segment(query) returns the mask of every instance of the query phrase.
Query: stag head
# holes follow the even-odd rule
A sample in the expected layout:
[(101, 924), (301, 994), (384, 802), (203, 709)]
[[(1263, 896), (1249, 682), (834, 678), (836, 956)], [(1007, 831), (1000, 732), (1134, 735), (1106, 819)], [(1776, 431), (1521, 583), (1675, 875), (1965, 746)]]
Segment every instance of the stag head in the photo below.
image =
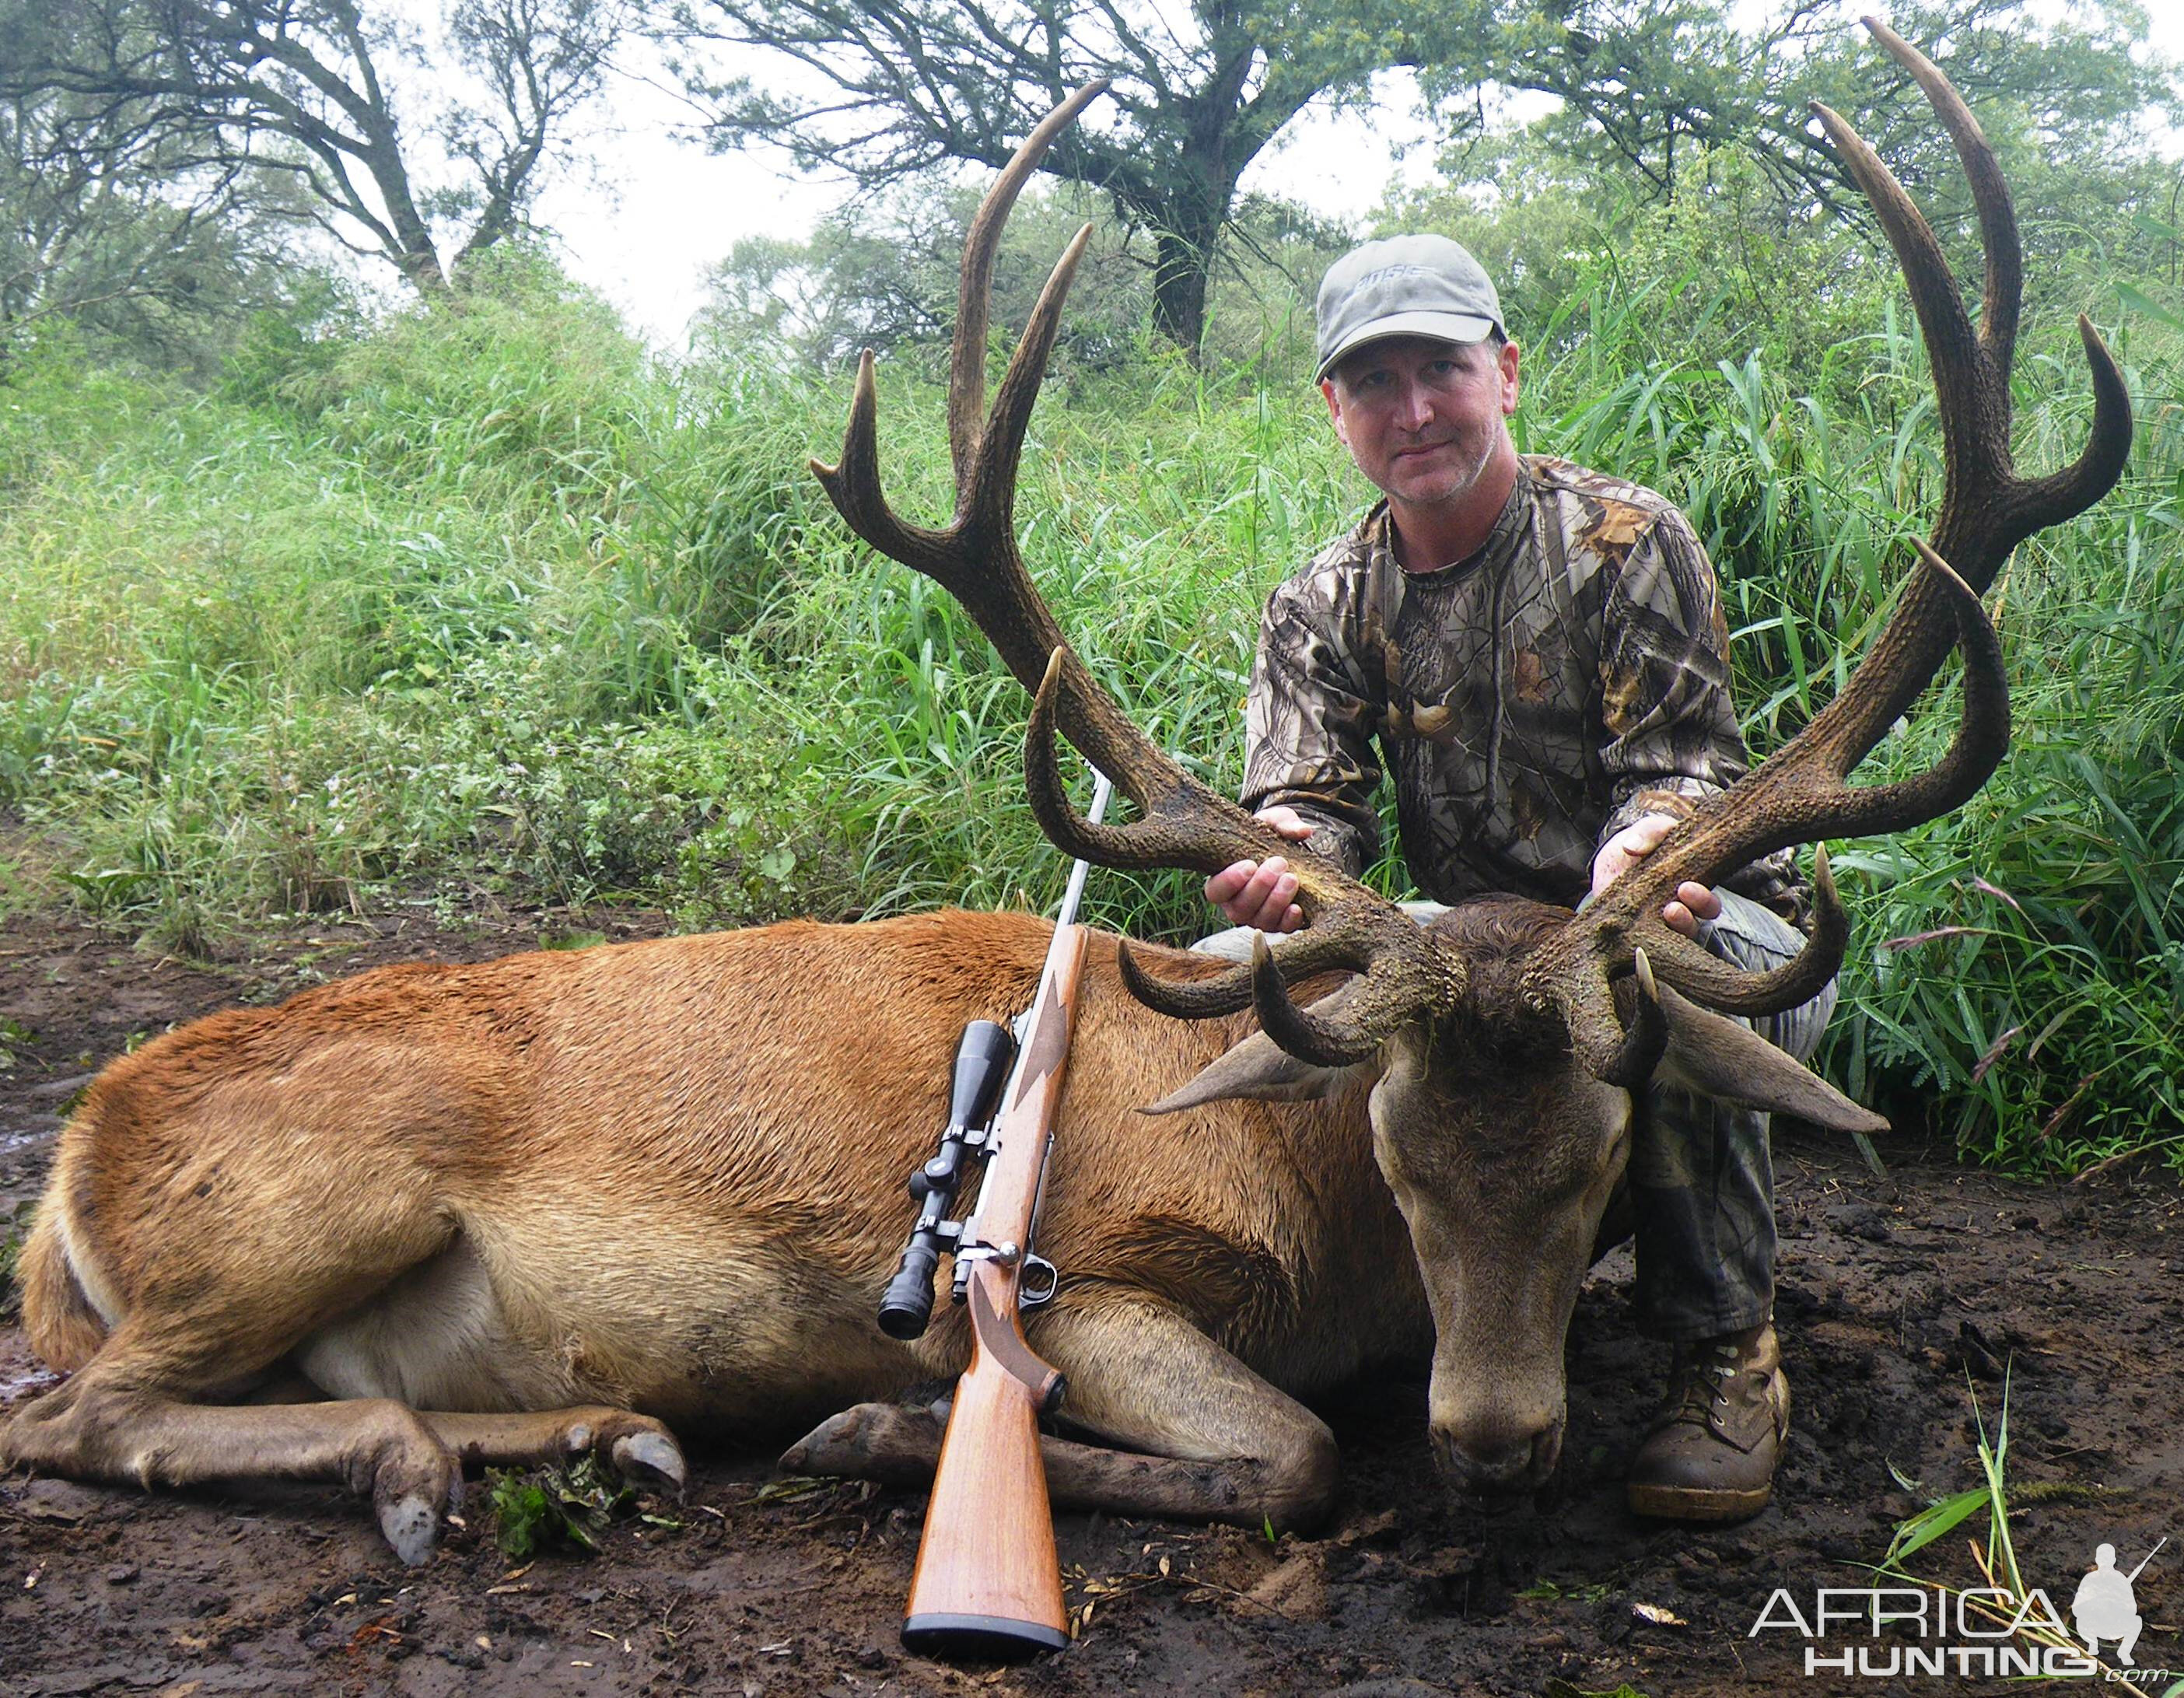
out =
[[(1848, 933), (1822, 848), (1814, 853), (1815, 935), (1798, 959), (1768, 973), (1735, 969), (1669, 927), (1660, 910), (1682, 882), (1712, 882), (1761, 855), (1823, 838), (1896, 831), (1953, 810), (1985, 782), (2007, 748), (2008, 706), (2000, 650), (1979, 598), (2018, 542), (2090, 506), (2119, 476), (2131, 440), (2130, 408), (2120, 371), (2087, 320), (2079, 320), (2096, 398), (2089, 444), (2073, 465), (2039, 479), (2018, 478), (2011, 465), (2009, 369), (2020, 305), (2020, 256), (2010, 200), (1991, 150), (1957, 92), (1921, 53), (1870, 18), (1864, 26), (1920, 85), (1956, 146), (1979, 211), (1986, 266), (1983, 312), (1975, 331), (1932, 231), (1885, 164), (1837, 114), (1814, 108), (1894, 247), (1925, 334), (1940, 405), (1947, 474), (1941, 510), (1893, 615), (1841, 693), (1796, 738), (1728, 793), (1710, 799), (1581, 914), (1510, 897), (1467, 904), (1424, 929), (1361, 882), (1293, 846), (1194, 779), (1145, 738), (1083, 666), (1030, 582), (1013, 534), (1014, 484), (1022, 439), (1089, 225), (1056, 264), (989, 412), (984, 404), (986, 333), (993, 254), (1012, 203), (1052, 140), (1105, 86), (1081, 88), (1041, 122), (989, 192), (966, 242), (949, 401), (956, 509), (938, 529), (900, 521), (880, 492), (872, 356), (862, 358), (841, 462), (813, 468), (850, 526), (874, 548), (937, 581), (964, 605), (1034, 699), (1025, 757), (1030, 801), (1045, 832), (1062, 851), (1111, 867), (1218, 871), (1238, 860), (1291, 855), (1307, 927), (1220, 977), (1180, 981), (1150, 975), (1124, 948), (1118, 959), (1129, 991), (1153, 1009), (1186, 1020), (1255, 1010), (1259, 1027), (1149, 1112), (1170, 1114), (1229, 1097), (1304, 1099), (1368, 1075), (1375, 1158), (1408, 1224), (1438, 1334), (1429, 1407), (1435, 1455), (1451, 1478), (1473, 1487), (1513, 1488), (1543, 1482), (1559, 1454), (1564, 1404), (1562, 1343), (1595, 1237), (1629, 1152), (1634, 1092), (1655, 1078), (1843, 1130), (1881, 1130), (1886, 1124), (1729, 1016), (1778, 1013), (1808, 1000), (1836, 975)], [(1953, 647), (1964, 655), (1961, 718), (1950, 749), (1930, 771), (1887, 786), (1851, 787), (1847, 775), (1925, 688)], [(1116, 780), (1139, 816), (1123, 827), (1090, 824), (1068, 802), (1056, 759), (1056, 731)], [(1333, 972), (1346, 976), (1333, 990), (1301, 1005), (1289, 988)]]

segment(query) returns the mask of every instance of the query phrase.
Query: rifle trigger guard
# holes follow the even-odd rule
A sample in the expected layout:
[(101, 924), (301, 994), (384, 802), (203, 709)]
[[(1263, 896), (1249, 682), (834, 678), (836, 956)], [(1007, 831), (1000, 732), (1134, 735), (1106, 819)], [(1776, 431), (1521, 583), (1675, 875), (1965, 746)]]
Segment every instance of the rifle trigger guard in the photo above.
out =
[(1029, 1349), (1013, 1324), (1002, 1320), (993, 1306), (983, 1281), (974, 1277), (969, 1284), (969, 1304), (973, 1329), (980, 1349), (1024, 1387), (1038, 1414), (1049, 1416), (1059, 1409), (1067, 1389), (1066, 1378)]
[(1018, 1306), (1020, 1310), (1037, 1309), (1051, 1301), (1058, 1289), (1059, 1274), (1054, 1264), (1042, 1256), (1032, 1253), (1024, 1256), (1019, 1273)]

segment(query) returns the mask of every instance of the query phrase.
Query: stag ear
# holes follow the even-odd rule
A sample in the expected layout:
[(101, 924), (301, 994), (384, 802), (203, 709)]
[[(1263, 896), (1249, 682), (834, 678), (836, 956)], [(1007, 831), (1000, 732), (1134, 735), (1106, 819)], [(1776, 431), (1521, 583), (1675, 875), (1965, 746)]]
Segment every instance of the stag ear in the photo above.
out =
[(1705, 1096), (1792, 1116), (1836, 1131), (1869, 1133), (1888, 1131), (1887, 1120), (1856, 1103), (1742, 1023), (1696, 1005), (1664, 985), (1659, 987), (1660, 1006), (1668, 1027), (1667, 1046), (1655, 1077)]
[(1178, 1090), (1139, 1112), (1150, 1116), (1171, 1114), (1217, 1100), (1245, 1099), (1274, 1101), (1310, 1101), (1331, 1096), (1357, 1068), (1319, 1066), (1288, 1054), (1262, 1032), (1255, 1032), (1242, 1039)]
[[(1245, 1037), (1175, 1092), (1139, 1111), (1148, 1115), (1170, 1114), (1217, 1100), (1247, 1099), (1273, 1101), (1311, 1101), (1332, 1096), (1346, 1079), (1374, 1065), (1369, 1061), (1340, 1066), (1315, 1064), (1290, 1053), (1261, 1029)], [(1369, 983), (1369, 975), (1351, 977), (1308, 1005), (1310, 1014), (1342, 1018)]]

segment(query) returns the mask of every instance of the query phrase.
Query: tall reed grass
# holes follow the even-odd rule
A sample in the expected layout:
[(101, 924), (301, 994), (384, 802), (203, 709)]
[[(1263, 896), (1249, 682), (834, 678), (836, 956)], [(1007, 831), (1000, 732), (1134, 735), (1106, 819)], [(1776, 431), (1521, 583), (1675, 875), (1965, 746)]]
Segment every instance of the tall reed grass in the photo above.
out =
[[(665, 903), (688, 925), (1050, 900), (1062, 874), (1021, 804), (1022, 696), (945, 595), (850, 543), (803, 465), (837, 444), (847, 380), (816, 385), (732, 348), (679, 370), (651, 364), (605, 313), (543, 270), (514, 265), (456, 309), (396, 320), (359, 339), (265, 354), (214, 396), (192, 394), (50, 348), (0, 389), (0, 534), (13, 565), (0, 597), (0, 799), (21, 827), (1, 840), (0, 893), (47, 891), (191, 949), (254, 916), (373, 904), (397, 887)], [(1981, 798), (1951, 819), (1837, 855), (1858, 930), (1828, 1061), (1849, 1088), (1934, 1116), (1972, 1153), (2021, 1167), (2062, 1171), (2147, 1143), (2181, 1150), (2184, 706), (2176, 350), (2124, 339), (2144, 424), (2126, 486), (2093, 513), (2021, 548), (1993, 598), (2016, 688), (2017, 748)], [(1757, 751), (1779, 744), (1831, 693), (1877, 626), (1941, 483), (1930, 403), (1915, 338), (1894, 320), (1794, 383), (1762, 356), (1683, 365), (1655, 346), (1649, 293), (1600, 269), (1551, 328), (1519, 422), (1524, 444), (1638, 476), (1684, 502), (1715, 553), (1736, 627), (1741, 699)], [(1059, 373), (1034, 423), (1018, 505), (1025, 556), (1093, 670), (1209, 784), (1233, 791), (1240, 768), (1240, 720), (1259, 600), (1366, 503), (1302, 378), (1256, 368), (1214, 376), (1150, 358), (1123, 376)], [(890, 495), (913, 516), (950, 506), (941, 396), (907, 360), (882, 371), (882, 444)], [(2075, 452), (2087, 406), (2063, 326), (2033, 326), (2020, 363), (2020, 459), (2037, 467)], [(1151, 936), (1187, 937), (1206, 921), (1191, 880), (1094, 881), (1091, 917)], [(1947, 733), (1951, 684), (1873, 758), (1875, 779), (1931, 758)]]

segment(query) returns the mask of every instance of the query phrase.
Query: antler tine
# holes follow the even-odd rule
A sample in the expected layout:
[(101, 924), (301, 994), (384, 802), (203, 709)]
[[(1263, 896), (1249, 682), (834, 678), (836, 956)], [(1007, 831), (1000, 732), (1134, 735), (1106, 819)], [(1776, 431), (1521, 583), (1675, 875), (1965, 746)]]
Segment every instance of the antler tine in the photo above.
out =
[[(2070, 468), (2031, 482), (2014, 476), (2011, 457), (2009, 371), (2021, 293), (2022, 257), (2011, 198), (1992, 149), (1958, 92), (1924, 54), (1870, 17), (1864, 26), (1919, 85), (1950, 134), (1979, 209), (1986, 270), (1982, 325), (1974, 335), (1953, 275), (1925, 218), (1872, 148), (1840, 115), (1815, 102), (1814, 109), (1876, 214), (1902, 265), (1926, 341), (1939, 403), (1947, 463), (1947, 487), (1931, 541), (1974, 588), (1983, 593), (2011, 550), (2033, 532), (2075, 515), (2112, 486), (2129, 451), (2131, 410), (2120, 372), (2086, 320), (2080, 319), (2096, 400), (2089, 446)], [(1892, 723), (1923, 687), (1923, 678), (1891, 702), (1880, 726)], [(1919, 586), (1922, 616), (1938, 616), (1941, 604)], [(1941, 638), (1929, 658), (1937, 666), (1947, 644)]]
[[(1167, 980), (1146, 971), (1124, 942), (1117, 946), (1118, 974), (1134, 998), (1157, 1011), (1177, 1018), (1199, 1019), (1233, 1015), (1253, 1005), (1253, 972), (1250, 965), (1239, 965), (1221, 974), (1192, 981)], [(1284, 939), (1272, 952), (1284, 986), (1326, 971), (1362, 971), (1370, 966), (1370, 958), (1337, 926), (1312, 928)]]
[(1345, 1066), (1366, 1060), (1401, 1026), (1420, 1015), (1444, 1012), (1457, 1006), (1463, 994), (1465, 977), (1462, 962), (1456, 956), (1427, 949), (1408, 951), (1405, 972), (1389, 972), (1384, 955), (1341, 994), (1340, 1013), (1299, 1006), (1289, 995), (1281, 968), (1262, 933), (1253, 935), (1252, 1002), (1263, 1031), (1286, 1053), (1318, 1066)]
[(1948, 131), (1970, 185), (1981, 223), (1986, 266), (1980, 340), (1997, 368), (2006, 373), (2011, 365), (2022, 293), (2021, 252), (2012, 199), (1992, 148), (1962, 96), (1924, 53), (1903, 38), (1876, 17), (1862, 17), (1862, 25), (1914, 79)]
[(967, 234), (960, 281), (956, 327), (951, 347), (949, 410), (950, 438), (961, 513), (965, 493), (973, 487), (973, 471), (985, 426), (984, 392), (993, 267), (1002, 233), (1016, 200), (1056, 137), (1109, 86), (1107, 79), (1095, 79), (1075, 91), (1035, 126), (987, 193)]
[[(1875, 212), (1899, 261), (1926, 343), (1945, 445), (1944, 514), (1954, 511), (1967, 497), (2007, 484), (2010, 477), (2007, 370), (1982, 357), (1983, 349), (1964, 310), (1953, 273), (1930, 227), (1896, 177), (1856, 130), (1832, 109), (1815, 101), (1811, 106)], [(1997, 554), (1988, 570), (2001, 563)]]
[(2095, 503), (2116, 483), (2127, 463), (2132, 439), (2132, 409), (2127, 385), (2119, 365), (2088, 317), (2081, 313), (2077, 324), (2094, 391), (2094, 414), (2086, 446), (2071, 465), (2017, 487), (2015, 503), (2022, 536), (2075, 515)]
[(936, 556), (946, 547), (946, 533), (900, 521), (886, 501), (880, 480), (876, 437), (876, 386), (873, 354), (868, 348), (861, 354), (841, 459), (831, 465), (814, 457), (807, 464), (850, 529), (882, 554), (911, 564)]
[[(2011, 459), (2009, 370), (2021, 289), (2021, 255), (2009, 193), (1991, 148), (1958, 92), (1925, 56), (1870, 18), (1865, 27), (1919, 83), (1951, 135), (1978, 206), (1987, 268), (1981, 329), (1974, 333), (1953, 275), (1929, 225), (1886, 165), (1845, 120), (1816, 102), (1814, 109), (1875, 212), (1902, 266), (1926, 340), (1943, 434), (1947, 483), (1931, 543), (1914, 543), (1922, 562), (1880, 635), (1844, 688), (1793, 740), (1727, 794), (1709, 799), (1542, 953), (1533, 973), (1537, 993), (1563, 1003), (1578, 1053), (1602, 1077), (1627, 1050), (1606, 990), (1640, 942), (1654, 949), (1663, 980), (1713, 1005), (1747, 1014), (1774, 1011), (1804, 999), (1841, 960), (1841, 920), (1830, 881), (1821, 894), (1820, 928), (1799, 962), (1770, 974), (1737, 975), (1669, 931), (1658, 911), (1681, 882), (1708, 882), (1757, 855), (1824, 837), (1896, 830), (1954, 808), (1985, 782), (2008, 746), (2008, 692), (1997, 643), (1978, 598), (2014, 548), (2034, 532), (2082, 511), (2115, 482), (2129, 454), (2131, 408), (2120, 372), (2087, 320), (2079, 320), (2094, 389), (2094, 418), (2087, 445), (2072, 465), (2035, 481), (2015, 476)], [(1853, 788), (1847, 776), (1923, 693), (1952, 646), (1964, 652), (1963, 712), (1949, 751), (1930, 770), (1892, 785)]]
[[(1045, 834), (1063, 853), (1106, 866), (1128, 870), (1177, 867), (1212, 874), (1242, 859), (1258, 859), (1293, 849), (1236, 804), (1206, 789), (1136, 731), (1066, 647), (1056, 647), (1036, 688), (1024, 746), (1027, 790), (1033, 811)], [(1143, 816), (1128, 826), (1095, 825), (1076, 811), (1060, 768), (1055, 734), (1066, 687), (1074, 682), (1080, 698), (1088, 696), (1127, 729), (1128, 746), (1114, 753), (1115, 767), (1095, 754), (1091, 756), (1128, 793)], [(1400, 911), (1323, 859), (1306, 854), (1294, 858), (1300, 905), (1311, 917), (1347, 916), (1366, 898), (1365, 909)], [(1073, 732), (1070, 742), (1086, 746)]]
[(1798, 1006), (1817, 995), (1840, 970), (1848, 942), (1848, 921), (1830, 867), (1825, 843), (1816, 845), (1814, 871), (1814, 930), (1805, 947), (1788, 961), (1773, 969), (1754, 971), (1732, 966), (1669, 927), (1656, 910), (1637, 916), (1630, 933), (1638, 954), (1651, 953), (1659, 979), (1707, 1007), (1731, 1015), (1758, 1016)]
[[(1660, 909), (1685, 881), (1711, 883), (1724, 871), (1773, 850), (1825, 838), (1886, 832), (1937, 816), (1975, 794), (2007, 750), (2008, 725), (2007, 679), (1997, 638), (1975, 592), (1925, 543), (1914, 543), (1923, 569), (1919, 578), (1955, 600), (1955, 632), (1965, 661), (1958, 729), (1947, 751), (1928, 771), (1886, 786), (1852, 787), (1847, 777), (1871, 746), (1860, 715), (1833, 710), (1865, 696), (1897, 665), (1917, 636), (1906, 615), (1919, 584), (1907, 589), (1887, 626), (1835, 703), (1731, 791), (1708, 799), (1649, 855), (1609, 886), (1539, 957), (1532, 975), (1552, 994), (1568, 999), (1568, 975), (1620, 971), (1632, 948), (1641, 941), (1659, 952), (1663, 977), (1696, 997), (1722, 994), (1730, 969), (1694, 971), (1692, 954), (1660, 918)], [(1774, 1012), (1808, 999), (1802, 972), (1742, 975), (1744, 990), (1731, 994), (1741, 1014)], [(1804, 951), (1817, 971), (1822, 938)]]

